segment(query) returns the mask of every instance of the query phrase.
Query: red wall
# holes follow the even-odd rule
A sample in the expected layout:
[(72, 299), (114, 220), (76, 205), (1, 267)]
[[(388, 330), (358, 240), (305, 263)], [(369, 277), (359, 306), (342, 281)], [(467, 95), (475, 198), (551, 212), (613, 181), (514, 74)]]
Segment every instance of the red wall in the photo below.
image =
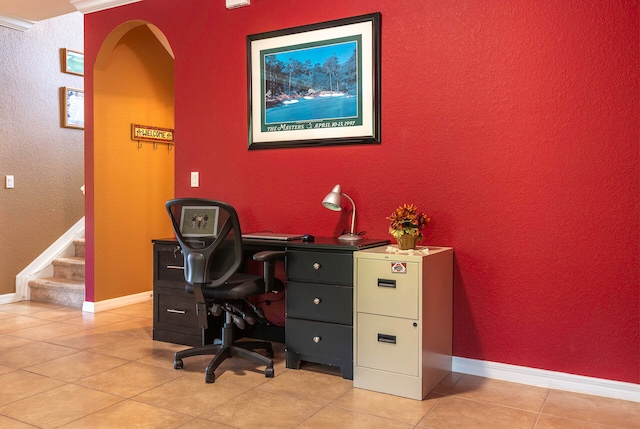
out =
[[(321, 200), (337, 182), (357, 202), (357, 228), (373, 238), (388, 238), (386, 218), (399, 203), (415, 203), (433, 219), (426, 233), (426, 243), (455, 247), (454, 355), (640, 384), (640, 258), (639, 1), (606, 2), (446, 0), (442, 1), (328, 0), (321, 3), (290, 0), (253, 0), (249, 7), (226, 11), (223, 0), (146, 0), (86, 16), (85, 56), (90, 65), (108, 32), (129, 19), (144, 19), (162, 29), (175, 52), (176, 196), (192, 195), (227, 200), (238, 208), (244, 230), (268, 229), (333, 236), (349, 225), (348, 213), (339, 214), (322, 208)], [(382, 144), (372, 145), (247, 151), (246, 35), (362, 14), (382, 12)], [(91, 127), (87, 126), (87, 183), (91, 183)], [(201, 187), (189, 187), (190, 171), (200, 171)], [(88, 93), (87, 122), (92, 120), (91, 97)], [(88, 66), (86, 88), (90, 93), (92, 73)], [(88, 225), (93, 210), (88, 198)]]

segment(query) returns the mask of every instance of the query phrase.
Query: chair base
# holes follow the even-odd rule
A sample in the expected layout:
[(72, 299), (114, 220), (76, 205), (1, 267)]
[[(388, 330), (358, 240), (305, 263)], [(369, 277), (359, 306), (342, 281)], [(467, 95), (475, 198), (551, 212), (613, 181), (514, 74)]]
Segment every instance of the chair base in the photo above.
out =
[[(270, 378), (274, 377), (273, 360), (271, 359), (274, 355), (273, 349), (271, 343), (262, 341), (246, 341), (231, 343), (231, 338), (232, 326), (229, 317), (222, 330), (222, 344), (212, 344), (194, 347), (174, 353), (174, 369), (178, 370), (183, 368), (183, 359), (187, 357), (205, 355), (215, 355), (205, 369), (205, 383), (215, 383), (215, 376), (214, 372), (223, 361), (234, 356), (253, 361), (266, 367), (264, 376)], [(265, 356), (254, 351), (261, 349), (265, 350)]]

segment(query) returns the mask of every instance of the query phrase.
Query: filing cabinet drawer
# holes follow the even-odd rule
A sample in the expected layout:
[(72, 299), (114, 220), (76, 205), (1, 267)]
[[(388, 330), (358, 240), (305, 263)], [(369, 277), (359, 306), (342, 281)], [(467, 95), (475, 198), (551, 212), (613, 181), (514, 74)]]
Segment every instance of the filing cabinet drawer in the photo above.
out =
[(353, 355), (353, 332), (351, 326), (304, 320), (287, 318), (285, 332), (287, 351), (303, 355), (314, 356), (321, 359), (343, 360), (351, 362)]
[(362, 312), (414, 319), (419, 318), (419, 297), (421, 272), (421, 264), (409, 262), (403, 263), (406, 268), (406, 272), (392, 272), (392, 262), (367, 259), (358, 259), (357, 263), (358, 277), (358, 286), (356, 294), (358, 312)]
[(355, 365), (375, 369), (413, 376), (418, 376), (420, 349), (420, 330), (415, 320), (402, 319), (376, 315), (357, 313), (357, 345)]
[(352, 285), (353, 281), (353, 259), (351, 253), (314, 252), (304, 251), (288, 251), (286, 256), (287, 274), (287, 280), (307, 281), (317, 283), (328, 283), (344, 285)]
[(200, 331), (198, 320), (195, 309), (195, 299), (193, 295), (187, 295), (186, 293), (181, 296), (158, 293), (155, 296), (157, 300), (157, 309), (158, 313), (157, 317), (158, 323), (175, 326), (180, 326), (190, 328), (194, 328), (196, 333)]
[(287, 317), (310, 319), (320, 321), (336, 323), (347, 325), (352, 325), (353, 293), (353, 287), (318, 284), (294, 282), (290, 280), (287, 284), (286, 298), (287, 302)]

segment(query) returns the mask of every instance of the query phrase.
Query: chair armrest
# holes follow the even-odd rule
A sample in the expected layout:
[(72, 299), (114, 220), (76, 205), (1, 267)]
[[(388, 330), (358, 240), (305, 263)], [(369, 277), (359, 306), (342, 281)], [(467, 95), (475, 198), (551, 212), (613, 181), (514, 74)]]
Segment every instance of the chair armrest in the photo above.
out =
[(253, 255), (253, 259), (260, 262), (269, 261), (284, 260), (286, 252), (284, 251), (275, 251), (270, 250), (266, 251), (261, 251)]
[(264, 274), (263, 274), (265, 286), (265, 293), (283, 290), (283, 286), (281, 281), (276, 282), (275, 275), (275, 265), (277, 261), (284, 260), (286, 252), (284, 251), (262, 251), (253, 255), (253, 260), (260, 262), (263, 262), (264, 268)]

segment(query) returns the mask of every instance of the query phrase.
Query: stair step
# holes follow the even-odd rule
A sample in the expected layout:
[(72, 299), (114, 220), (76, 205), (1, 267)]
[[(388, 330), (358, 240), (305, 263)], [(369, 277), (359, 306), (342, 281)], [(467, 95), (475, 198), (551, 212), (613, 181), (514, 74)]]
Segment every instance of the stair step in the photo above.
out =
[(66, 279), (84, 282), (85, 278), (85, 258), (76, 256), (74, 257), (65, 257), (54, 259), (52, 263), (54, 271), (54, 277), (62, 279)]
[(61, 279), (54, 277), (33, 279), (28, 282), (30, 289), (30, 299), (33, 301), (46, 302), (50, 302), (62, 305), (76, 307), (82, 307), (85, 296), (85, 285), (84, 280)]
[(75, 256), (80, 257), (85, 257), (85, 240), (84, 238), (80, 238), (73, 241), (73, 243), (75, 247)]

